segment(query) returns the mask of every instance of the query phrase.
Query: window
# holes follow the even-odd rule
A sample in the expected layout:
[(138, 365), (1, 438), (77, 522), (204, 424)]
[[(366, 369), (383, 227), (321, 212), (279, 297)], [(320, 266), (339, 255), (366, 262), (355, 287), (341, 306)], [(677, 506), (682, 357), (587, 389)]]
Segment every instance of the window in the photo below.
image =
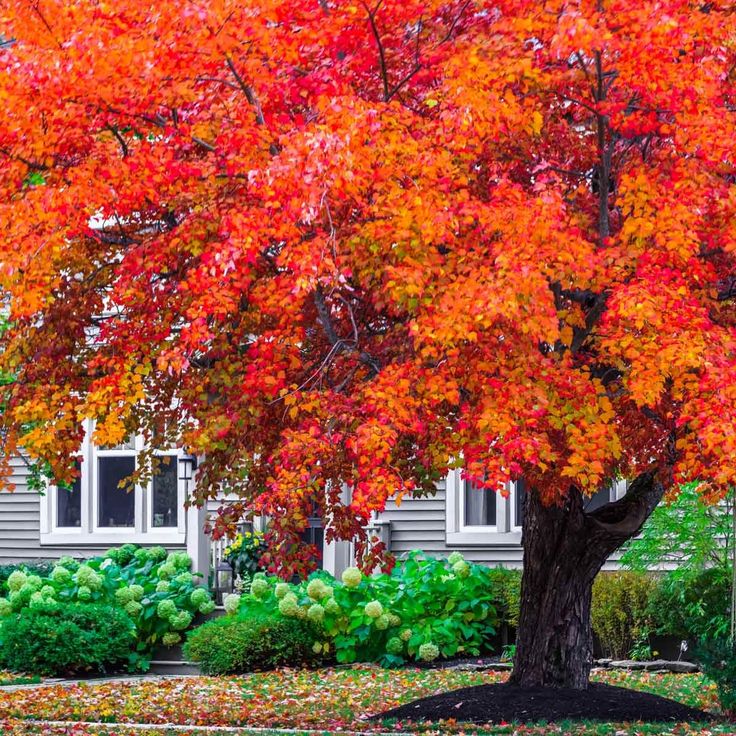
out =
[(617, 484), (612, 484), (611, 486), (601, 489), (592, 496), (586, 499), (584, 508), (586, 512), (590, 512), (612, 501), (615, 501), (617, 497)]
[(144, 448), (142, 437), (131, 437), (126, 443), (113, 447), (97, 447), (91, 441), (92, 427), (89, 423), (80, 453), (80, 475), (70, 489), (52, 486), (41, 501), (41, 544), (113, 544), (130, 541), (157, 544), (185, 542), (185, 482), (180, 478), (179, 463), (181, 452), (174, 450), (161, 453), (158, 466), (149, 484), (131, 486), (125, 482), (137, 467), (139, 454)]
[(161, 463), (152, 482), (152, 526), (158, 528), (177, 527), (179, 508), (178, 487), (179, 483), (178, 474), (178, 457), (171, 455), (166, 455), (161, 458)]
[(497, 517), (497, 495), (494, 490), (477, 487), (474, 484), (466, 482), (464, 496), (464, 525), (469, 526), (496, 527)]
[[(523, 479), (509, 484), (507, 495), (491, 490), (479, 488), (461, 478), (461, 470), (454, 470), (448, 475), (446, 489), (446, 542), (448, 546), (461, 545), (499, 546), (520, 544), (524, 515), (525, 501), (528, 489)], [(626, 481), (618, 481), (603, 489), (587, 500), (585, 509), (589, 511), (622, 497), (626, 491)]]
[(513, 485), (513, 516), (512, 527), (516, 530), (521, 530), (523, 525), (525, 501), (526, 500), (527, 488), (526, 483), (522, 478)]
[(519, 500), (523, 491), (517, 484), (510, 484), (507, 495), (493, 489), (485, 489), (463, 480), (460, 470), (450, 472), (447, 479), (446, 498), (447, 521), (446, 526), (446, 539), (448, 545), (471, 545), (518, 544), (521, 538), (520, 529), (523, 501)]
[(58, 487), (56, 490), (57, 501), (56, 506), (56, 526), (63, 528), (77, 528), (81, 526), (81, 479), (77, 478), (69, 488)]

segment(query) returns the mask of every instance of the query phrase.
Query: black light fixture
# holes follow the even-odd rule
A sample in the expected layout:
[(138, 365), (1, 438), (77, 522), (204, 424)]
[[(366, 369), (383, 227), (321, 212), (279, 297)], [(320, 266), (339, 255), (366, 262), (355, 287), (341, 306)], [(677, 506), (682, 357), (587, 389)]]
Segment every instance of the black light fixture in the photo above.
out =
[(187, 454), (185, 454), (179, 457), (179, 480), (182, 480), (188, 483), (189, 481), (193, 480), (193, 476), (198, 466), (198, 461), (196, 456)]

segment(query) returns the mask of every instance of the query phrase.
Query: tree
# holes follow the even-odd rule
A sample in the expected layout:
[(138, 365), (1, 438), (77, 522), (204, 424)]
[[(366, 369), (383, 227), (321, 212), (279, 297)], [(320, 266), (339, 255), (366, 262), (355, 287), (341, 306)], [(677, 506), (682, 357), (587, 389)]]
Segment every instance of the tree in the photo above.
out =
[[(5, 449), (48, 461), (56, 478), (69, 482), (85, 416), (96, 420), (95, 441), (112, 445), (137, 428), (154, 447), (175, 441), (205, 456), (196, 493), (199, 502), (226, 484), (244, 499), (219, 517), (217, 534), (242, 513), (265, 512), (273, 518), (274, 564), (288, 570), (308, 558), (295, 544), (314, 506), (330, 521), (329, 536), (357, 537), (368, 566), (383, 554), (367, 542), (361, 526), (392, 497), (430, 492), (446, 469), (462, 465), (468, 479), (503, 491), (505, 481), (523, 476), (530, 485), (523, 536), (525, 567), (514, 683), (586, 688), (590, 663), (590, 592), (605, 557), (636, 533), (672, 482), (700, 481), (703, 497), (715, 502), (736, 479), (736, 332), (736, 196), (733, 148), (736, 15), (729, 3), (688, 1), (358, 0), (184, 2), (9, 0), (0, 12), (6, 43), (0, 53), (3, 116), (0, 120), (0, 230), (4, 237), (0, 282), (12, 325), (2, 338), (2, 368), (17, 377), (7, 393)], [(585, 514), (582, 500), (615, 476), (633, 479), (625, 499)]]

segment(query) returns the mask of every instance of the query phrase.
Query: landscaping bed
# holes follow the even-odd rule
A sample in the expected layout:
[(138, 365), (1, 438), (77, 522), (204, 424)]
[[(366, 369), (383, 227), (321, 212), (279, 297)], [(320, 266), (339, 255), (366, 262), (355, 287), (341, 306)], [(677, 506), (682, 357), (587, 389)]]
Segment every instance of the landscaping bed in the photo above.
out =
[[(0, 718), (76, 722), (179, 724), (194, 727), (212, 725), (260, 728), (314, 729), (321, 731), (390, 731), (451, 732), (464, 730), (459, 720), (427, 725), (368, 720), (369, 717), (421, 698), (460, 688), (504, 682), (504, 673), (406, 669), (394, 670), (357, 666), (353, 668), (317, 670), (285, 670), (242, 676), (212, 678), (196, 677), (151, 681), (51, 686), (0, 694)], [(716, 712), (715, 688), (704, 683), (702, 676), (649, 673), (602, 672), (594, 674), (597, 681), (669, 697), (688, 706)], [(682, 734), (708, 732), (712, 734), (734, 733), (733, 725), (691, 723), (687, 728), (671, 725), (651, 727), (637, 726), (634, 731), (618, 724), (588, 724), (584, 721), (564, 726), (527, 726), (515, 732), (524, 734), (565, 733), (609, 734), (620, 733), (665, 733)], [(489, 733), (513, 733), (500, 724), (485, 730)], [(125, 736), (136, 732), (120, 728)], [(107, 734), (103, 731), (90, 730), (89, 734)], [(43, 732), (56, 736), (54, 730)], [(89, 736), (82, 729), (79, 736)]]
[(395, 719), (399, 721), (442, 721), (453, 719), (463, 722), (481, 723), (559, 721), (568, 719), (616, 722), (704, 722), (712, 719), (713, 715), (656, 694), (594, 682), (584, 694), (577, 690), (511, 686), (505, 683), (494, 683), (445, 692), (409, 703), (375, 716), (376, 720)]

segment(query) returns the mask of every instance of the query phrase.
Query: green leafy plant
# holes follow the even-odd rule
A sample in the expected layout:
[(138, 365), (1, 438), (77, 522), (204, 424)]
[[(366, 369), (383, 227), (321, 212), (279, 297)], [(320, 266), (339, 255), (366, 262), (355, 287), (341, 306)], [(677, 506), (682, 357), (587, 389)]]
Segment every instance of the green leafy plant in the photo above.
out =
[(242, 618), (225, 617), (208, 622), (190, 632), (184, 647), (184, 653), (188, 660), (197, 662), (204, 674), (215, 675), (232, 674), (271, 669), (284, 666), (296, 666), (313, 664), (320, 660), (322, 648), (316, 651), (315, 642), (320, 636), (318, 628), (307, 620), (291, 620), (277, 615)]
[(677, 496), (671, 503), (658, 506), (644, 527), (640, 536), (628, 544), (621, 559), (622, 564), (632, 570), (642, 571), (674, 563), (675, 567), (664, 575), (651, 601), (650, 610), (657, 632), (702, 641), (719, 641), (726, 637), (734, 638), (736, 625), (736, 488), (720, 504), (709, 506), (703, 500), (695, 483), (682, 486)]
[(699, 571), (692, 571), (687, 575), (669, 573), (662, 578), (653, 593), (649, 609), (655, 632), (660, 634), (671, 635), (695, 641), (702, 640), (718, 640), (726, 637), (730, 634), (731, 571), (726, 567), (713, 567)]
[(628, 654), (628, 657), (633, 660), (640, 661), (647, 661), (652, 659), (656, 654), (652, 649), (647, 636), (641, 636), (634, 644)]
[(490, 578), (493, 590), (494, 602), (500, 623), (504, 623), (510, 627), (516, 629), (519, 621), (521, 590), (521, 570), (497, 567), (490, 570)]
[(0, 665), (14, 671), (34, 673), (40, 675), (68, 675), (93, 672), (106, 672), (126, 666), (135, 642), (136, 633), (133, 621), (121, 609), (108, 605), (72, 603), (64, 603), (21, 611), (4, 620), (0, 632)]
[(0, 592), (5, 591), (6, 587), (5, 585), (8, 578), (11, 574), (17, 570), (21, 570), (29, 574), (39, 575), (43, 577), (48, 576), (55, 564), (53, 561), (45, 560), (32, 560), (24, 562), (2, 565), (0, 565)]
[(516, 654), (516, 644), (508, 644), (503, 646), (500, 658), (502, 662), (512, 662)]
[(232, 568), (235, 575), (240, 577), (247, 589), (256, 573), (266, 569), (259, 563), (265, 551), (264, 536), (262, 532), (254, 531), (247, 531), (237, 535), (235, 539), (225, 550), (224, 559)]
[(100, 603), (123, 610), (135, 625), (136, 637), (134, 651), (129, 660), (131, 669), (147, 669), (151, 651), (159, 644), (174, 645), (182, 640), (182, 632), (190, 627), (197, 613), (207, 614), (215, 608), (207, 590), (197, 585), (197, 575), (190, 572), (191, 560), (185, 552), (168, 552), (162, 547), (143, 548), (130, 544), (109, 550), (103, 555), (80, 563), (68, 557), (60, 559), (47, 575), (40, 575), (19, 569), (10, 573), (5, 584), (8, 598), (0, 598), (0, 618), (17, 613), (24, 615), (31, 611), (48, 610), (71, 603)]
[(700, 641), (697, 648), (697, 652), (704, 674), (716, 684), (719, 700), (724, 713), (730, 717), (736, 718), (736, 642), (728, 638), (723, 637)]
[(733, 505), (733, 495), (727, 497), (721, 505), (706, 505), (698, 490), (698, 483), (682, 485), (678, 494), (672, 502), (658, 505), (644, 526), (640, 535), (628, 543), (620, 560), (622, 567), (643, 573), (666, 563), (676, 564), (673, 576), (684, 578), (707, 567), (730, 568), (734, 541), (732, 521)]
[(325, 572), (316, 572), (303, 582), (291, 584), (258, 572), (254, 578), (250, 593), (239, 598), (231, 597), (225, 601), (226, 609), (238, 609), (241, 615), (254, 617), (276, 615), (293, 620), (307, 620), (320, 627), (325, 636), (314, 643), (317, 653), (334, 653), (338, 662), (377, 661), (389, 666), (397, 665), (411, 659), (425, 661), (462, 655), (475, 655), (487, 650), (497, 622), (491, 573), (487, 567), (469, 563), (457, 552), (447, 559), (427, 557), (419, 553), (411, 553), (389, 573), (368, 577), (351, 567), (337, 580)]
[(656, 580), (650, 575), (627, 571), (610, 573), (601, 573), (596, 579), (593, 586), (591, 616), (593, 629), (606, 655), (615, 658), (624, 658), (638, 645), (638, 653), (643, 656), (645, 652), (640, 643), (646, 640), (652, 628), (650, 609), (650, 600), (656, 587)]

